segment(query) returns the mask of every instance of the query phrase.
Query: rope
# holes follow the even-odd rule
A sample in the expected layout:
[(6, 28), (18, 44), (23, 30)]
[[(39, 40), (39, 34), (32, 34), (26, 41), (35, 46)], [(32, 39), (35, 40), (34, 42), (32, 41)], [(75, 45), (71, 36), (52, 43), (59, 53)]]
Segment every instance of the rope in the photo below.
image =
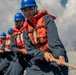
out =
[[(62, 62), (62, 64), (75, 70), (76, 70), (76, 66), (75, 66), (71, 64), (66, 62)], [(55, 61), (55, 63), (58, 59), (53, 58), (53, 61)]]

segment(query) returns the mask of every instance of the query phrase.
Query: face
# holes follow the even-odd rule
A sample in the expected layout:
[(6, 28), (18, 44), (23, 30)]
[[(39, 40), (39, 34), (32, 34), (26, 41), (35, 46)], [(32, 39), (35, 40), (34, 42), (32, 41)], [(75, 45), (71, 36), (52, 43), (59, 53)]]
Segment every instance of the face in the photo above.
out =
[(26, 18), (26, 19), (30, 20), (34, 15), (36, 13), (35, 9), (36, 11), (35, 7), (28, 7), (23, 9), (22, 8), (22, 12)]
[(23, 21), (22, 20), (20, 21), (15, 21), (15, 26), (18, 30), (19, 29), (23, 26)]
[(6, 40), (6, 38), (2, 38), (2, 40)]
[(14, 34), (8, 34), (9, 38), (10, 37)]

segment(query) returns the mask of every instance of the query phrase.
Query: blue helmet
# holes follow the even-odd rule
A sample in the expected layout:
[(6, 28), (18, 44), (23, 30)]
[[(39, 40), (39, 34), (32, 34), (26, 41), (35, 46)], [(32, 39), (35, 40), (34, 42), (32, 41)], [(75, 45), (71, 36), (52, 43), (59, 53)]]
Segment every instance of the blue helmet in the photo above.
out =
[(5, 39), (6, 37), (6, 33), (4, 32), (2, 32), (0, 36), (0, 37)]
[(32, 6), (37, 6), (36, 1), (34, 0), (22, 0), (21, 3), (21, 8), (19, 9), (23, 10), (21, 9)]
[(16, 13), (14, 17), (14, 21), (26, 20), (25, 19), (25, 17), (21, 14), (23, 13), (19, 12), (17, 13)]
[(8, 30), (8, 34), (13, 34), (13, 32), (14, 32), (12, 28), (9, 28)]

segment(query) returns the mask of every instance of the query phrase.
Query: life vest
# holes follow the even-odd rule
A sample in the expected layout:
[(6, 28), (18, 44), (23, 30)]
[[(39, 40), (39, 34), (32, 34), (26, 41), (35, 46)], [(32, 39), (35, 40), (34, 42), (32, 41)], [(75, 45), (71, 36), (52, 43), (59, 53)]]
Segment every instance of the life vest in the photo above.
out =
[(34, 27), (31, 26), (29, 22), (28, 24), (28, 20), (25, 21), (27, 22), (23, 23), (27, 25), (26, 28), (27, 33), (31, 41), (34, 45), (34, 46), (40, 50), (42, 50), (49, 51), (48, 46), (49, 46), (47, 42), (48, 41), (47, 36), (47, 30), (44, 18), (44, 14), (45, 16), (46, 14), (50, 16), (54, 19), (56, 19), (56, 17), (50, 14), (48, 14), (46, 10), (44, 10), (42, 11), (36, 15), (32, 18)]
[(5, 42), (5, 47), (8, 48), (9, 48), (11, 41), (10, 43), (11, 36), (8, 35)]
[(2, 46), (4, 44), (5, 40), (0, 40), (0, 50)]
[(0, 50), (2, 46), (2, 40), (0, 38)]
[(14, 38), (14, 40), (18, 48), (22, 49), (23, 47), (24, 49), (24, 44), (23, 37), (23, 33), (24, 27), (23, 27), (19, 30), (15, 27), (13, 28), (14, 32), (14, 36), (13, 34)]

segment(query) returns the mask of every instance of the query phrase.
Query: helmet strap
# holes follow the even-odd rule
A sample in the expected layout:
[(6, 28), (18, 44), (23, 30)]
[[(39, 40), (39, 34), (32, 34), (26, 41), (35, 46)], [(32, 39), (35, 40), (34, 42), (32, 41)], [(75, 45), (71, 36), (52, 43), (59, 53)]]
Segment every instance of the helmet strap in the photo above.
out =
[(38, 13), (38, 8), (39, 7), (35, 6), (35, 14)]
[(22, 19), (20, 27), (20, 29), (23, 25), (23, 21), (24, 22)]

